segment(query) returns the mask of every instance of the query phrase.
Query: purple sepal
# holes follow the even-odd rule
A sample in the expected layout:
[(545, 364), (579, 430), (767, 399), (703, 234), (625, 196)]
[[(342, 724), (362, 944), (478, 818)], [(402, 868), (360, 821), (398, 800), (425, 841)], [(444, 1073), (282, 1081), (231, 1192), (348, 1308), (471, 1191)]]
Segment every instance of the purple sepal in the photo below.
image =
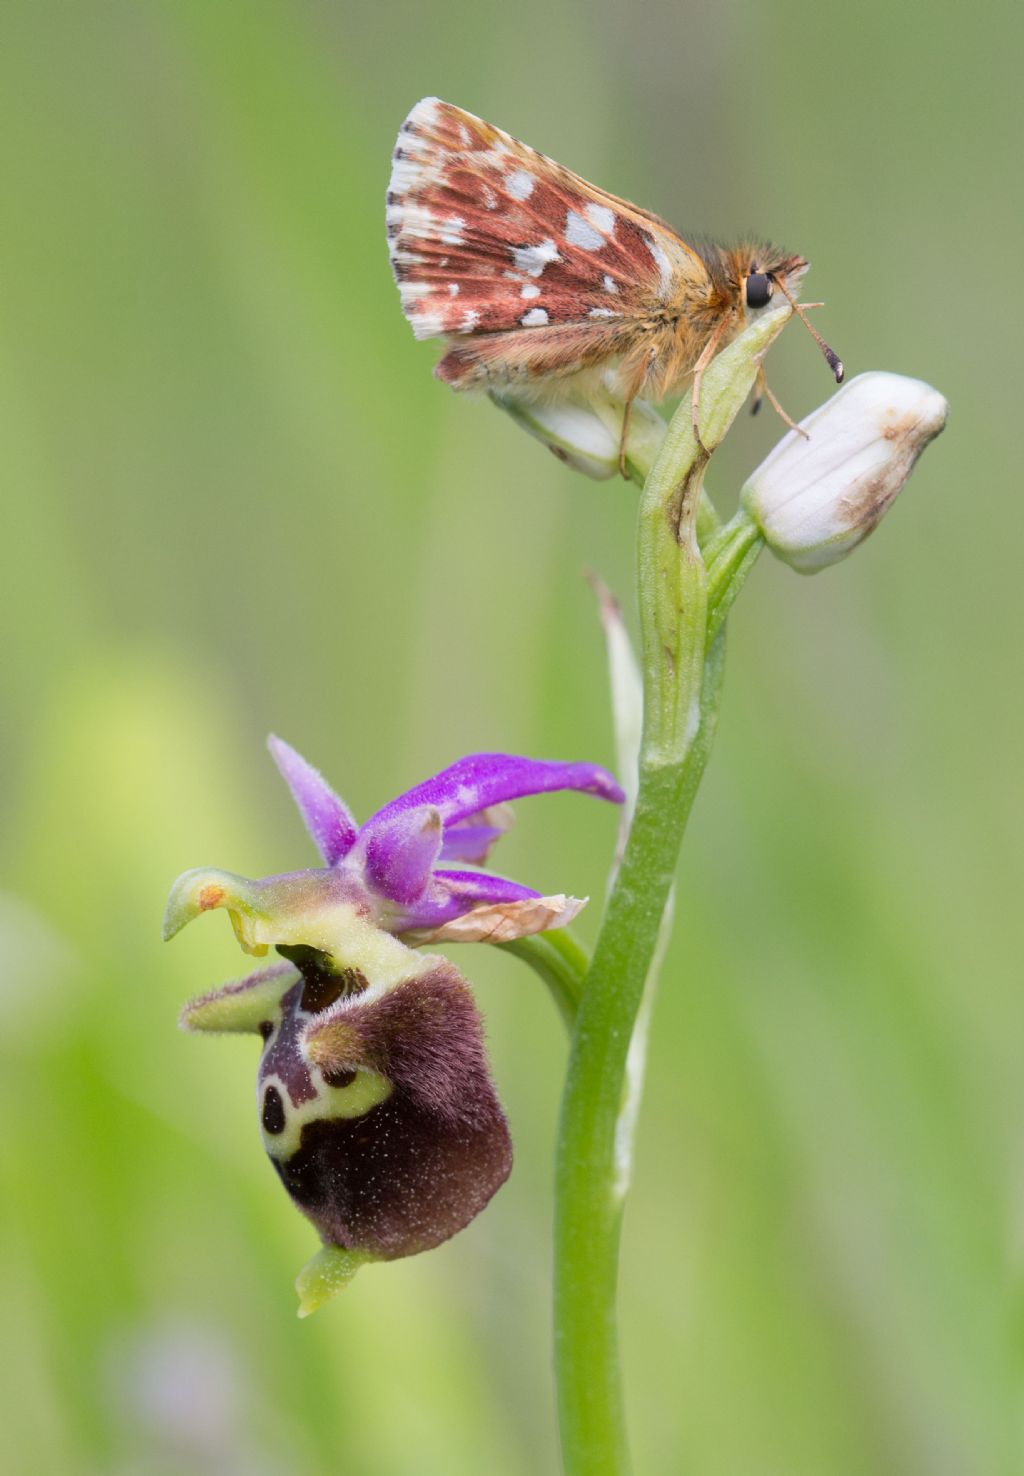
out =
[(425, 806), (398, 814), (364, 833), (360, 845), (366, 877), (374, 890), (398, 905), (412, 904), (422, 895), (430, 882), (432, 868), (441, 850), (442, 838), (442, 820), (436, 808)]
[(310, 834), (328, 866), (332, 866), (346, 855), (356, 841), (357, 827), (347, 807), (316, 769), (283, 740), (272, 735), (267, 739), (270, 752), (289, 788)]
[(435, 870), (423, 895), (399, 911), (393, 921), (393, 931), (400, 932), (435, 928), (483, 904), (502, 904), (535, 899), (541, 895), (536, 890), (488, 873)]
[(438, 809), (447, 830), (455, 823), (491, 806), (533, 794), (570, 789), (595, 795), (616, 803), (623, 803), (625, 794), (607, 770), (592, 764), (539, 761), (500, 753), (484, 753), (467, 756), (389, 803), (368, 820), (362, 830), (371, 829), (405, 810), (430, 805)]
[[(324, 906), (348, 902), (384, 931), (413, 937), (488, 938), (496, 925), (504, 938), (565, 924), (584, 903), (560, 893), (547, 899), (534, 890), (483, 873), (434, 871), (440, 860), (483, 863), (492, 845), (513, 822), (509, 800), (538, 793), (572, 789), (621, 804), (625, 795), (610, 773), (596, 764), (539, 761), (502, 753), (471, 754), (382, 807), (359, 829), (342, 802), (314, 768), (281, 739), (270, 738), (269, 747), (328, 866), (318, 877)], [(244, 947), (257, 952), (283, 940), (249, 918), (256, 902), (232, 916)], [(264, 898), (267, 883), (229, 877), (235, 895), (240, 889), (260, 902), (261, 914), (284, 906), (285, 897)], [(190, 873), (172, 890), (172, 903), (187, 893), (182, 921), (194, 915), (195, 880), (209, 881), (205, 873)], [(305, 881), (291, 900), (301, 905), (300, 930), (316, 902)], [(273, 878), (278, 892), (290, 878)], [(461, 916), (468, 918), (466, 928), (456, 927)]]

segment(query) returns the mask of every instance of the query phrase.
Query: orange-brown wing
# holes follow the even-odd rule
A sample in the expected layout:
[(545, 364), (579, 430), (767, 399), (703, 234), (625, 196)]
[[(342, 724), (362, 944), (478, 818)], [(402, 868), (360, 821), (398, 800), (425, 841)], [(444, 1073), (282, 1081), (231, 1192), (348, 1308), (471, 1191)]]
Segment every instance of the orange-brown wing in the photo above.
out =
[[(633, 322), (677, 297), (687, 283), (707, 278), (702, 258), (657, 217), (601, 190), (490, 124), (438, 99), (424, 99), (413, 109), (400, 130), (387, 200), (387, 225), (392, 261), (404, 311), (417, 336), (502, 335), (502, 344), (491, 338), (473, 348), (536, 363), (533, 372), (545, 372), (545, 361), (591, 363), (613, 352)], [(516, 332), (514, 347), (505, 335)]]

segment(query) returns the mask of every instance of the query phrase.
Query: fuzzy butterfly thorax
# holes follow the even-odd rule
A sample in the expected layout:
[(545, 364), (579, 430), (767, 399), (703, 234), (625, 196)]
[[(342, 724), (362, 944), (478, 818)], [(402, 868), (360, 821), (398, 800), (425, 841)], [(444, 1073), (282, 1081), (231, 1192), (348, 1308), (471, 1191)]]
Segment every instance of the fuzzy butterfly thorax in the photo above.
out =
[[(687, 242), (659, 218), (589, 183), (501, 130), (445, 102), (426, 98), (414, 107), (400, 130), (387, 199), (387, 226), (393, 267), (404, 311), (417, 337), (439, 336), (451, 342), (435, 373), (455, 389), (495, 389), (531, 398), (577, 393), (591, 382), (627, 402), (638, 396), (659, 402), (701, 369), (711, 351), (725, 345), (767, 301), (776, 285), (794, 298), (808, 263), (761, 242), (726, 249), (712, 242)], [(763, 302), (748, 288), (764, 281)]]

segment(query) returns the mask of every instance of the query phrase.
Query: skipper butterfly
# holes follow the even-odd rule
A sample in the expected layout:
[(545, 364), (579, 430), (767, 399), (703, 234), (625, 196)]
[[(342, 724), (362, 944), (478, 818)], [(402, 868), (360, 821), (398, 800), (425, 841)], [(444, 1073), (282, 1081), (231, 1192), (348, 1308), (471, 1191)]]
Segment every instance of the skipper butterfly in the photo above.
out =
[[(692, 414), (695, 433), (701, 376), (711, 357), (780, 291), (820, 346), (838, 382), (843, 381), (843, 364), (807, 320), (796, 296), (808, 262), (763, 242), (746, 241), (734, 247), (685, 240), (658, 217), (600, 189), (499, 129), (448, 103), (428, 97), (415, 106), (400, 129), (387, 198), (387, 227), (391, 258), (404, 312), (418, 338), (441, 336), (451, 343), (434, 372), (457, 390), (490, 389), (527, 398), (556, 398), (609, 392), (625, 404), (624, 441), (630, 403), (639, 396), (657, 403), (692, 383)], [(791, 425), (763, 381), (759, 384)]]

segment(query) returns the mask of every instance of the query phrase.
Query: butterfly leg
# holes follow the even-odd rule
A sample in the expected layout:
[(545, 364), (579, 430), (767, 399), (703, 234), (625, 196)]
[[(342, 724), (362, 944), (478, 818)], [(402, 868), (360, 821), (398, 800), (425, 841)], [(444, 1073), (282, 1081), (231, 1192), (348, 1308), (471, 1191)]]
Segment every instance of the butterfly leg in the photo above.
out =
[(699, 427), (699, 399), (702, 380), (704, 372), (712, 358), (729, 320), (723, 316), (710, 336), (693, 368), (693, 381), (691, 401), (691, 422), (695, 439), (698, 447), (706, 456), (710, 454), (701, 439)]
[(758, 367), (752, 396), (750, 412), (752, 416), (758, 414), (762, 404), (766, 388), (766, 379), (763, 364)]
[(759, 371), (757, 384), (758, 396), (756, 403), (752, 408), (753, 412), (759, 406), (762, 392), (773, 408), (789, 429), (794, 430), (805, 439), (810, 439), (809, 434), (792, 420), (768, 386), (763, 366)]
[(628, 480), (629, 475), (626, 464), (626, 451), (629, 423), (634, 396), (625, 400), (619, 451), (619, 471), (622, 477)]

